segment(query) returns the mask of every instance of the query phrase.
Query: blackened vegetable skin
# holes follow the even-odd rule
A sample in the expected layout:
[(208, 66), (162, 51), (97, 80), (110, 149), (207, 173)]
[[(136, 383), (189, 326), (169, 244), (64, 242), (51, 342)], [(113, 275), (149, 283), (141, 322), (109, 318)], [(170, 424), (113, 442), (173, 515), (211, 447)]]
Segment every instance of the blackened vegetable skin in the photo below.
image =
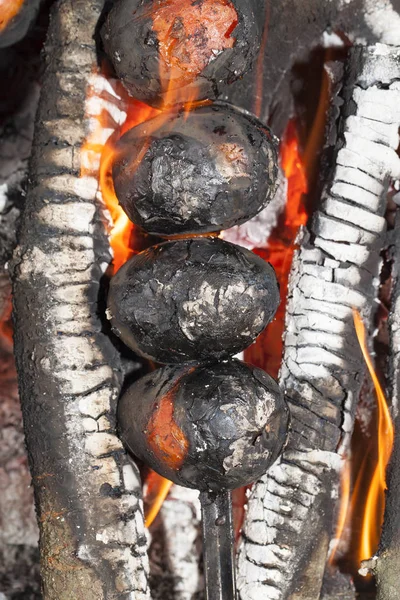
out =
[(250, 484), (263, 475), (278, 457), (286, 441), (288, 425), (288, 409), (278, 385), (271, 377), (261, 370), (236, 360), (232, 360), (201, 367), (164, 367), (144, 377), (129, 388), (119, 403), (118, 416), (121, 439), (129, 450), (157, 472), (178, 484), (203, 490), (231, 489)]
[(267, 128), (253, 116), (228, 104), (217, 103), (207, 106), (200, 106), (189, 112), (163, 114), (128, 131), (117, 143), (113, 171), (114, 188), (119, 201), (131, 221), (149, 232), (162, 236), (211, 232), (222, 230), (247, 221), (267, 206), (275, 194), (278, 170), (277, 141)]
[[(114, 66), (117, 75), (131, 95), (153, 106), (159, 107), (197, 99), (214, 98), (228, 84), (236, 80), (249, 71), (259, 51), (263, 22), (260, 18), (259, 0), (170, 0), (119, 0), (111, 10), (102, 29), (102, 37), (105, 50)], [(217, 22), (220, 26), (219, 36), (215, 29)], [(173, 15), (173, 22), (168, 18)]]
[(229, 356), (243, 350), (252, 343), (274, 316), (279, 303), (279, 290), (274, 270), (269, 264), (248, 250), (218, 239), (195, 238), (172, 241), (152, 247), (130, 259), (111, 280), (108, 302), (108, 314), (115, 332), (134, 351), (159, 363), (175, 364), (185, 362), (208, 361)]

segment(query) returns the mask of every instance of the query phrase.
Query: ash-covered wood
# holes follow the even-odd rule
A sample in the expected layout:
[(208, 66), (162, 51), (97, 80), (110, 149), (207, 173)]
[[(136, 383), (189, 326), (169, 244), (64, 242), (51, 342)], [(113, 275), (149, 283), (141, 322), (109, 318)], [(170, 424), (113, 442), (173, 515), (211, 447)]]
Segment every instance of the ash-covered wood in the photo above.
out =
[(243, 350), (252, 343), (274, 316), (279, 303), (279, 290), (274, 270), (269, 264), (247, 250), (216, 238), (190, 238), (168, 242), (152, 247), (133, 257), (121, 268), (111, 281), (107, 313), (115, 332), (134, 351), (157, 362), (171, 364), (214, 360), (227, 357)]
[(277, 383), (263, 371), (236, 360), (231, 360), (197, 367), (186, 365), (159, 369), (142, 378), (130, 387), (119, 402), (118, 417), (121, 440), (130, 451), (158, 473), (180, 485), (208, 492), (241, 487), (254, 481), (278, 458), (287, 437), (288, 411)]
[[(377, 557), (370, 562), (377, 579), (377, 600), (394, 600), (398, 598), (400, 586), (400, 512), (399, 507), (400, 485), (400, 416), (399, 412), (400, 400), (400, 244), (400, 214), (397, 209), (395, 229), (392, 233), (393, 237), (393, 267), (392, 271), (393, 285), (389, 323), (390, 331), (390, 344), (389, 367), (390, 396), (394, 421), (395, 436), (393, 450), (387, 473), (387, 489), (383, 528)], [(400, 95), (400, 48), (395, 48), (387, 59), (387, 72), (392, 82), (390, 88)]]
[(352, 307), (358, 309), (368, 324), (373, 308), (380, 265), (379, 253), (385, 234), (385, 197), (391, 178), (400, 176), (400, 161), (395, 151), (399, 142), (400, 98), (396, 83), (392, 85), (393, 70), (388, 67), (392, 51), (390, 47), (379, 45), (367, 49), (355, 48), (351, 54), (343, 96), (344, 101), (334, 159), (318, 210), (308, 231), (304, 231), (292, 269), (286, 323), (285, 349), (280, 377), (292, 413), (292, 431), (287, 448), (282, 457), (254, 487), (249, 503), (239, 555), (239, 587), (241, 600), (248, 600), (260, 597), (271, 600), (318, 598), (320, 592), (328, 545), (331, 533), (336, 484), (341, 463), (340, 454), (347, 445), (352, 431), (355, 407), (362, 381), (364, 366), (352, 323)]
[(195, 3), (178, 0), (155, 3), (151, 0), (119, 0), (112, 9), (103, 28), (102, 33), (105, 49), (111, 60), (118, 76), (132, 96), (154, 106), (214, 97), (219, 89), (239, 78), (250, 69), (259, 49), (262, 32), (263, 18), (262, 5), (255, 0), (199, 0)]
[(215, 103), (207, 106), (199, 106), (188, 112), (182, 111), (162, 114), (128, 131), (115, 145), (116, 159), (113, 166), (113, 178), (115, 191), (120, 203), (131, 220), (149, 232), (163, 236), (220, 231), (249, 220), (267, 206), (275, 194), (278, 170), (277, 165), (276, 139), (265, 126), (251, 115), (228, 104)]
[[(97, 170), (80, 178), (83, 142), (88, 134), (88, 121), (84, 111), (97, 104), (86, 102), (88, 95), (100, 87), (102, 80), (95, 75), (96, 57), (93, 35), (103, 4), (100, 0), (71, 2), (60, 0), (54, 7), (46, 50), (47, 63), (36, 127), (30, 174), (30, 187), (22, 220), (19, 244), (13, 263), (14, 293), (15, 347), (26, 438), (33, 480), (40, 531), (41, 566), (45, 600), (104, 599), (148, 598), (146, 541), (142, 514), (140, 484), (137, 470), (127, 458), (115, 433), (115, 405), (121, 383), (119, 359), (99, 319), (100, 285), (104, 271), (111, 259), (97, 192)], [(104, 83), (102, 97), (110, 97), (112, 89)]]
[(150, 563), (150, 583), (152, 600), (202, 600), (204, 596), (204, 584), (202, 566), (201, 516), (200, 511), (199, 492), (193, 489), (173, 485), (168, 496), (165, 501), (156, 520), (150, 530), (151, 542), (149, 551)]

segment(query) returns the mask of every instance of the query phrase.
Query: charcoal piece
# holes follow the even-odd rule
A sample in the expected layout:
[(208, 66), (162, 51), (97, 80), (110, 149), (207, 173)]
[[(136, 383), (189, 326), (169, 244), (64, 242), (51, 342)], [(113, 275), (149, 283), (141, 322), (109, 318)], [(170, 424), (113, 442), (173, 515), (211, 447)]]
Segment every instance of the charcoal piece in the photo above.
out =
[(168, 114), (164, 113), (128, 131), (116, 144), (116, 158), (113, 168), (114, 187), (119, 201), (130, 219), (149, 232), (163, 236), (219, 231), (247, 221), (263, 209), (275, 195), (277, 179), (277, 159), (276, 139), (264, 125), (248, 113), (222, 102), (206, 106), (199, 106), (188, 113), (172, 111)]
[(205, 490), (233, 489), (251, 483), (263, 475), (280, 454), (286, 440), (288, 425), (288, 408), (277, 383), (265, 371), (236, 360), (231, 360), (206, 366), (192, 367), (188, 366), (164, 367), (144, 377), (131, 386), (119, 402), (118, 415), (121, 439), (128, 449), (158, 473), (180, 485)]
[(251, 68), (259, 49), (263, 22), (257, 0), (172, 0), (157, 2), (150, 0), (119, 0), (111, 10), (102, 29), (102, 37), (105, 50), (112, 62), (118, 76), (131, 95), (154, 106), (169, 105), (190, 100), (215, 97), (224, 86), (238, 79)]
[(178, 363), (218, 359), (237, 353), (250, 345), (272, 319), (279, 303), (279, 290), (273, 267), (248, 250), (218, 239), (194, 238), (173, 241), (154, 246), (130, 259), (111, 280), (108, 302), (108, 314), (115, 332), (135, 352), (160, 363)]

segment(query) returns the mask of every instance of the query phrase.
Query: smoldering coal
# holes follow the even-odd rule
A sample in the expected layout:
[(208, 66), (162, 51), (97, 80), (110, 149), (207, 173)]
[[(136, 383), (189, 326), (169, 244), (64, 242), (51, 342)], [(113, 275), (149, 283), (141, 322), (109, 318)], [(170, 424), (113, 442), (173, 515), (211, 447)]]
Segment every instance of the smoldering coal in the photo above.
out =
[(263, 21), (258, 0), (210, 0), (155, 2), (151, 0), (119, 0), (111, 10), (101, 32), (105, 50), (113, 64), (118, 77), (132, 96), (156, 107), (181, 101), (214, 97), (227, 85), (249, 71), (259, 51)]
[(247, 221), (268, 205), (276, 191), (278, 170), (277, 141), (266, 126), (248, 113), (223, 102), (205, 106), (199, 106), (188, 112), (163, 114), (128, 131), (116, 144), (116, 159), (113, 166), (113, 176), (115, 191), (120, 203), (130, 219), (149, 232), (163, 236), (219, 231)]
[(159, 363), (177, 363), (218, 359), (240, 352), (252, 343), (274, 316), (279, 303), (279, 289), (274, 270), (268, 263), (249, 251), (219, 239), (194, 238), (173, 241), (154, 246), (130, 259), (111, 280), (108, 302), (108, 312), (114, 330), (128, 346), (138, 353)]
[(278, 385), (271, 377), (262, 370), (236, 360), (232, 360), (194, 368), (186, 366), (162, 368), (144, 377), (130, 387), (120, 401), (118, 409), (119, 428), (122, 441), (131, 452), (160, 474), (180, 485), (205, 490), (231, 489), (250, 484), (265, 473), (279, 455), (286, 440), (288, 425), (288, 409)]

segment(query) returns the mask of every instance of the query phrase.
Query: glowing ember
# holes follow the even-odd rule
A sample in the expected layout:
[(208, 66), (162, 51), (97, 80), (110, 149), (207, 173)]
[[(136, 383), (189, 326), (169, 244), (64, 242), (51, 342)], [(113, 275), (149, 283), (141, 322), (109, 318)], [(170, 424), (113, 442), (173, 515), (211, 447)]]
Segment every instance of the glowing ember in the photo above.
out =
[(392, 421), (385, 396), (374, 369), (367, 347), (365, 328), (359, 313), (354, 309), (353, 315), (357, 335), (366, 364), (374, 385), (376, 393), (378, 409), (378, 459), (369, 487), (364, 509), (363, 520), (358, 557), (360, 561), (370, 558), (377, 551), (384, 512), (386, 481), (386, 468), (389, 462), (393, 446), (394, 432)]
[(153, 29), (157, 33), (159, 44), (159, 51), (163, 60), (160, 64), (160, 68), (166, 72), (160, 73), (165, 90), (171, 81), (177, 87), (190, 83), (200, 74), (210, 61), (226, 48), (232, 48), (236, 40), (230, 36), (237, 24), (237, 14), (232, 4), (226, 0), (205, 0), (195, 3), (184, 0), (168, 0), (164, 4), (157, 8), (153, 16)]
[(8, 25), (13, 18), (18, 14), (21, 9), (23, 5), (25, 0), (0, 0), (0, 32), (4, 30)]

